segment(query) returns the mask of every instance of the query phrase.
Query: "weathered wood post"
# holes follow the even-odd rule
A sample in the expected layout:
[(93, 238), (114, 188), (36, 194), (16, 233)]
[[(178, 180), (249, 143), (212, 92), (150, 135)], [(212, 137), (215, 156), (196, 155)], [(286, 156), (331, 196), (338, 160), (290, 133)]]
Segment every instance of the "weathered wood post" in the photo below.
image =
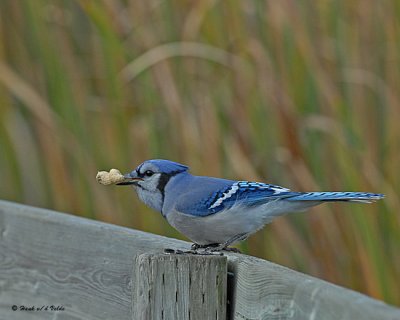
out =
[[(26, 206), (0, 200), (0, 319), (24, 320), (29, 319), (45, 320), (64, 319), (101, 320), (127, 320), (166, 319), (181, 320), (225, 319), (227, 302), (230, 309), (230, 320), (259, 320), (263, 319), (302, 320), (321, 319), (338, 320), (367, 319), (391, 320), (400, 319), (400, 309), (358, 293), (255, 257), (228, 253), (223, 256), (169, 255), (159, 252), (166, 248), (185, 250), (190, 248), (189, 243), (43, 209)], [(228, 293), (226, 288), (227, 275), (226, 258), (230, 274)], [(51, 310), (59, 305), (63, 309)]]
[(226, 256), (206, 255), (200, 255), (152, 253), (145, 253), (136, 256), (134, 263), (132, 278), (134, 282), (132, 303), (133, 319), (175, 320), (179, 319), (196, 320), (226, 320), (227, 260)]

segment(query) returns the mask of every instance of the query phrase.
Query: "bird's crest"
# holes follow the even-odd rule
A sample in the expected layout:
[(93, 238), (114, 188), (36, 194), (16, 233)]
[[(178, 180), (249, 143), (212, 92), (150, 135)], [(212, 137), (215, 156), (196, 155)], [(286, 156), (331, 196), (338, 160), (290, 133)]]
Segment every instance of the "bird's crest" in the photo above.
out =
[(152, 164), (158, 168), (161, 172), (169, 174), (169, 173), (176, 172), (181, 172), (186, 171), (190, 168), (189, 167), (179, 163), (168, 160), (160, 159), (153, 159), (145, 162), (140, 165), (141, 166), (145, 164), (147, 162)]

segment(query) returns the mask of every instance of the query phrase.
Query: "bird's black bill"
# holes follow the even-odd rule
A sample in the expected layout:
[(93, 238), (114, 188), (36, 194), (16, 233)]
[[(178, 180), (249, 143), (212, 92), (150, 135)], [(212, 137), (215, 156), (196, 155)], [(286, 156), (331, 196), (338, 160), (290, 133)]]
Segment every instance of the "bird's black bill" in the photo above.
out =
[(133, 185), (137, 184), (137, 180), (133, 181), (126, 181), (115, 184), (121, 186), (126, 185)]
[(116, 184), (117, 185), (123, 186), (126, 185), (138, 185), (139, 180), (140, 181), (143, 181), (143, 179), (138, 177), (133, 177), (129, 174), (125, 174), (127, 175), (124, 175), (124, 180)]

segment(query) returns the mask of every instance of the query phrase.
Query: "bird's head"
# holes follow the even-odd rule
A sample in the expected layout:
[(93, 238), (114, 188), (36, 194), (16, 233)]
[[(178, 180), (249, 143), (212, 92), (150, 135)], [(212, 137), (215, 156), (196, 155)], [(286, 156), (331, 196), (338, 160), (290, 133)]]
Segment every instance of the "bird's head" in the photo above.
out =
[(176, 175), (186, 172), (189, 168), (186, 166), (172, 161), (159, 159), (155, 159), (151, 160), (148, 160), (144, 162), (131, 172), (123, 176), (127, 179), (125, 181), (118, 184), (119, 185), (132, 185), (136, 190), (139, 197), (145, 204), (158, 211), (161, 212), (165, 194), (165, 187), (171, 178)]

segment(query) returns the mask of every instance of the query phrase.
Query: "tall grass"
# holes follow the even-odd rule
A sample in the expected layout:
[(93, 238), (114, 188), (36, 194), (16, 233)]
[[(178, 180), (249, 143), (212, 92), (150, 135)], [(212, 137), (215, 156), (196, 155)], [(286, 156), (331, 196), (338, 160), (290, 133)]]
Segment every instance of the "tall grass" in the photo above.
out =
[(188, 164), (196, 174), (265, 181), (301, 190), (352, 190), (382, 192), (388, 197), (375, 205), (352, 205), (336, 204), (321, 206), (306, 213), (278, 219), (241, 246), (247, 252), (363, 292), (400, 306), (400, 220), (399, 211), (400, 107), (399, 103), (400, 63), (400, 1), (367, 1), (246, 1), (158, 1), (110, 0), (106, 1), (2, 0), (0, 4), (0, 198), (73, 213), (173, 237), (182, 237), (158, 215), (141, 204), (130, 189), (100, 187), (93, 179), (97, 170), (115, 167), (127, 172), (148, 158), (167, 158)]

